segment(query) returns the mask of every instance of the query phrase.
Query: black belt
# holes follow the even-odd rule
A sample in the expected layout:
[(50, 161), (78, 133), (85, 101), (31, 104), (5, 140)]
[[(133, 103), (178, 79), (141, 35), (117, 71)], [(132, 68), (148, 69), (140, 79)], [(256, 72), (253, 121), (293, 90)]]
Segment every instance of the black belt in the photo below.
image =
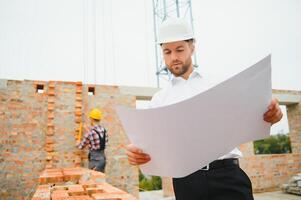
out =
[(202, 168), (200, 169), (202, 170), (208, 170), (222, 168), (228, 166), (235, 165), (239, 165), (239, 160), (236, 158), (232, 158), (228, 159), (216, 160), (210, 163), (208, 163), (210, 164), (206, 166)]

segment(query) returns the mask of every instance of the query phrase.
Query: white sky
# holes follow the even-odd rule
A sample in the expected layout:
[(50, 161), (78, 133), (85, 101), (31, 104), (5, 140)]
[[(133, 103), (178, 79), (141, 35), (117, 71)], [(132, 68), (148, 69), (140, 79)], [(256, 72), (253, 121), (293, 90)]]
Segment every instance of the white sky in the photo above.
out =
[[(152, 0), (25, 0), (0, 0), (0, 78), (13, 79), (60, 80), (102, 84), (156, 87), (155, 64), (152, 5)], [(272, 85), (274, 89), (301, 90), (301, 0), (192, 0), (192, 10), (194, 18), (195, 35), (197, 40), (197, 53), (198, 63), (205, 77), (219, 82), (241, 71), (271, 53), (272, 57)]]
[[(83, 81), (87, 83), (94, 83), (116, 85), (143, 86), (156, 86), (153, 25), (152, 1), (148, 0), (50, 0), (9, 0), (0, 0), (0, 78), (15, 79), (30, 79)], [(270, 53), (272, 54), (273, 80), (273, 89), (280, 89), (301, 90), (301, 80), (299, 76), (301, 72), (301, 0), (295, 0), (198, 0), (192, 0), (192, 8), (197, 46), (197, 56), (199, 66), (207, 78), (214, 79), (219, 82), (253, 64)]]
[(274, 89), (290, 89), (301, 90), (301, 78), (300, 80), (301, 69), (301, 1), (297, 0), (232, 0), (224, 1), (212, 0), (210, 1), (194, 1), (194, 5), (200, 9), (194, 9), (195, 23), (198, 38), (199, 62), (205, 73), (215, 76), (221, 80), (228, 76), (249, 66), (270, 53), (272, 54), (272, 85)]

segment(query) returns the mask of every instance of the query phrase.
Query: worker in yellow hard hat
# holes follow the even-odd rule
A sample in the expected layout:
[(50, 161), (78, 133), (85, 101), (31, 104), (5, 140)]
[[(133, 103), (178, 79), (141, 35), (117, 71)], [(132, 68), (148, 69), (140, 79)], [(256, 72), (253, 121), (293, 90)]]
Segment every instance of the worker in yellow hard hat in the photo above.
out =
[(108, 135), (106, 129), (102, 126), (100, 124), (101, 120), (103, 116), (102, 112), (99, 109), (95, 108), (90, 111), (89, 115), (90, 121), (90, 128), (86, 130), (85, 131), (84, 137), (82, 141), (78, 144), (78, 149), (82, 149), (88, 145), (89, 151), (88, 157), (89, 161), (89, 169), (92, 169), (97, 171), (104, 172), (106, 163), (105, 149), (107, 145), (108, 141)]

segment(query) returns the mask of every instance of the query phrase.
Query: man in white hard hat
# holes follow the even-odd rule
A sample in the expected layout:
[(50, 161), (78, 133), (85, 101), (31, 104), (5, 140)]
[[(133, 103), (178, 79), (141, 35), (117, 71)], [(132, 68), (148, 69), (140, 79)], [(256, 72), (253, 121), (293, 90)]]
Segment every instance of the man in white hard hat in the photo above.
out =
[[(187, 99), (205, 90), (208, 83), (193, 66), (191, 58), (195, 50), (193, 33), (187, 22), (182, 19), (177, 18), (164, 21), (159, 29), (158, 42), (161, 46), (166, 66), (173, 75), (172, 79), (167, 86), (154, 95), (150, 103), (151, 107), (157, 107), (172, 104)], [(175, 195), (177, 200), (253, 200), (251, 180), (239, 166), (238, 159), (243, 155), (236, 147), (234, 150), (212, 162), (207, 166), (200, 166), (199, 170), (183, 178), (173, 178), (173, 183)], [(141, 150), (131, 144), (126, 147), (129, 162), (133, 165), (141, 165), (146, 163), (151, 160), (151, 156), (145, 153)], [(277, 100), (273, 99), (268, 107), (262, 119), (272, 124), (278, 122), (282, 117), (282, 113), (279, 107)], [(185, 123), (185, 116), (181, 116), (183, 119), (183, 123)], [(183, 147), (179, 147), (179, 152)]]

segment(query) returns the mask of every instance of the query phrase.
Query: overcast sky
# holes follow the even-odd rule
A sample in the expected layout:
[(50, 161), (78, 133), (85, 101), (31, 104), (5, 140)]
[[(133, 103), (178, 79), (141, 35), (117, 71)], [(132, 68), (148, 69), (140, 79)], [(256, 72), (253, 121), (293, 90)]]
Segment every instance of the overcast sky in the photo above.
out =
[[(101, 0), (44, 0), (40, 1), (34, 0), (0, 0), (0, 78), (17, 79), (69, 80), (103, 84), (118, 85), (145, 86), (156, 87), (153, 22), (152, 1), (148, 0)], [(192, 0), (192, 8), (196, 40), (198, 65), (207, 78), (214, 79), (219, 82), (241, 71), (269, 54), (272, 54), (273, 80), (273, 88), (280, 89), (301, 90), (301, 0), (295, 0), (205, 0)]]
[[(11, 79), (60, 80), (102, 84), (156, 87), (155, 62), (152, 0), (146, 0), (36, 0), (0, 0), (0, 78)], [(192, 0), (192, 8), (195, 32), (198, 64), (205, 78), (212, 79), (217, 83), (224, 80), (250, 66), (269, 54), (272, 54), (272, 85), (274, 89), (301, 90), (301, 0)]]

